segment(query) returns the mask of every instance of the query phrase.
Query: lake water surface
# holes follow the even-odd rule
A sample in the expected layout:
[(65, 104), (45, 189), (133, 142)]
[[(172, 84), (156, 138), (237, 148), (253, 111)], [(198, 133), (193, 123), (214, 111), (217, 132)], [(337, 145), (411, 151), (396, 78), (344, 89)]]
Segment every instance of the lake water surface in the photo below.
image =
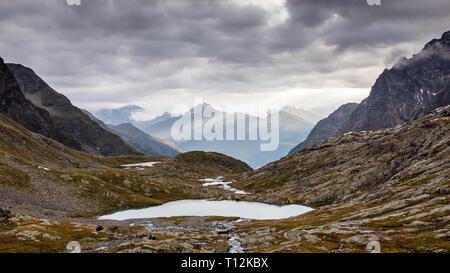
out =
[(314, 210), (308, 207), (299, 205), (291, 205), (281, 206), (255, 202), (235, 201), (222, 201), (200, 200), (180, 200), (166, 203), (162, 205), (141, 209), (135, 209), (118, 212), (100, 217), (100, 219), (119, 220), (165, 217), (186, 216), (212, 216), (235, 217), (258, 220), (281, 219), (297, 216)]

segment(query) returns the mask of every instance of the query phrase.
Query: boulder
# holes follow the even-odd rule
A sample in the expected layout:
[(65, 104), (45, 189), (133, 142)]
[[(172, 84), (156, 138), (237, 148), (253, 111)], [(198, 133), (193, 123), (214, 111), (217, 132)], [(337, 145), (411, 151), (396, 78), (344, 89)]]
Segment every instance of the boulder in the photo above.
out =
[(312, 244), (317, 244), (321, 242), (321, 239), (318, 237), (314, 235), (308, 234), (303, 236), (307, 242), (311, 243)]
[(9, 219), (10, 217), (11, 219), (11, 212), (9, 210), (0, 208), (0, 221), (4, 221)]

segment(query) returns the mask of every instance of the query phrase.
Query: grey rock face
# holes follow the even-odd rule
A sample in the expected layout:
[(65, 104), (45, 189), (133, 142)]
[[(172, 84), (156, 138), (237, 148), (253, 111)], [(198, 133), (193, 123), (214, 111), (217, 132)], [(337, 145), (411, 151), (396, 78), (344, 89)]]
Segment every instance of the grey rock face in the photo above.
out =
[(0, 113), (4, 114), (34, 133), (38, 133), (58, 141), (70, 147), (77, 149), (81, 149), (81, 147), (72, 136), (63, 131), (59, 131), (56, 126), (49, 113), (45, 110), (36, 106), (24, 96), (15, 77), (0, 57)]
[(33, 116), (27, 117), (22, 114), (23, 111), (13, 111), (10, 116), (31, 131), (45, 135), (58, 141), (73, 149), (85, 151), (93, 154), (110, 155), (135, 155), (140, 154), (134, 148), (127, 144), (118, 136), (102, 128), (81, 110), (71, 104), (70, 100), (50, 87), (37, 75), (31, 69), (18, 64), (8, 64), (3, 68), (11, 72), (9, 78), (17, 80), (16, 85), (12, 84), (11, 87), (16, 89), (16, 96), (21, 97), (20, 101), (16, 102), (14, 108), (18, 110), (27, 108), (29, 112), (40, 113), (40, 120)]
[(449, 103), (450, 85), (450, 31), (443, 34), (441, 39), (435, 39), (428, 43), (421, 52), (408, 59), (404, 58), (391, 69), (386, 69), (379, 77), (375, 83), (368, 98), (366, 98), (352, 114), (350, 118), (342, 127), (338, 133), (340, 134), (352, 131), (356, 131), (375, 130), (393, 127), (416, 119), (420, 116)]
[(321, 120), (313, 129), (306, 140), (291, 150), (290, 154), (297, 153), (335, 135), (342, 134), (353, 131), (370, 131), (394, 127), (401, 124), (412, 121), (423, 115), (428, 113), (437, 108), (450, 104), (450, 30), (442, 35), (441, 39), (435, 39), (426, 44), (423, 50), (409, 59), (403, 58), (390, 70), (386, 69), (379, 77), (372, 88), (370, 95), (359, 104), (348, 104), (344, 105), (325, 119)]

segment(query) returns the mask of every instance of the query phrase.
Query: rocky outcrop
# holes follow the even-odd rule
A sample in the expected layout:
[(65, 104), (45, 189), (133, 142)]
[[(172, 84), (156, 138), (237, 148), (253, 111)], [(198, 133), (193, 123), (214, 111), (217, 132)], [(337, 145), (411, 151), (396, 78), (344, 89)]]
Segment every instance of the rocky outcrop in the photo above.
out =
[[(450, 249), (448, 242), (450, 232), (448, 223), (449, 219), (450, 135), (450, 105), (436, 109), (431, 113), (412, 122), (389, 129), (367, 132), (354, 132), (330, 138), (300, 153), (291, 155), (251, 173), (241, 175), (233, 185), (262, 196), (272, 194), (287, 198), (294, 203), (311, 206), (317, 209), (309, 213), (288, 219), (244, 224), (234, 231), (246, 245), (246, 252), (330, 252), (337, 253), (360, 252), (372, 253), (387, 252), (433, 252), (448, 253)], [(278, 229), (268, 237), (261, 236), (259, 229), (268, 230), (272, 228)]]
[(345, 122), (347, 122), (354, 110), (358, 107), (358, 103), (348, 103), (340, 107), (326, 118), (319, 121), (309, 134), (306, 140), (298, 145), (293, 149), (291, 150), (289, 154), (297, 153), (318, 143), (326, 139), (335, 135)]
[(298, 203), (318, 207), (345, 202), (352, 200), (371, 200), (397, 196), (398, 200), (403, 198), (399, 196), (408, 193), (395, 189), (401, 185), (408, 186), (410, 196), (418, 196), (422, 191), (429, 193), (436, 192), (448, 182), (450, 166), (450, 106), (439, 108), (431, 113), (413, 122), (392, 128), (376, 131), (354, 132), (330, 138), (301, 153), (291, 155), (276, 162), (272, 163), (245, 176), (236, 184), (246, 191), (271, 193), (279, 192)]
[[(109, 155), (136, 155), (141, 154), (132, 147), (124, 142), (120, 137), (102, 128), (87, 115), (79, 109), (71, 104), (70, 100), (63, 95), (55, 91), (30, 69), (19, 64), (7, 64), (16, 79), (20, 89), (27, 99), (32, 102), (34, 108), (45, 113), (47, 123), (53, 125), (52, 129), (42, 132), (45, 127), (42, 121), (38, 124), (30, 122), (33, 126), (25, 126), (29, 123), (20, 123), (33, 132), (41, 133), (62, 143), (74, 149), (86, 151), (92, 154)], [(13, 117), (16, 121), (26, 119), (24, 118), (19, 118), (23, 116), (20, 112), (18, 120)]]
[(297, 153), (332, 136), (354, 131), (365, 131), (389, 128), (411, 121), (439, 107), (450, 104), (450, 30), (442, 35), (441, 39), (434, 39), (425, 45), (424, 49), (410, 59), (403, 58), (391, 69), (386, 69), (379, 77), (372, 88), (370, 95), (359, 104), (348, 104), (344, 105), (325, 119), (321, 120), (313, 129), (306, 140), (291, 150), (289, 154)]
[(126, 124), (114, 125), (108, 125), (109, 129), (116, 133), (118, 135), (125, 141), (134, 147), (145, 155), (175, 156), (182, 152), (182, 149), (176, 146), (174, 143), (151, 136), (142, 131), (134, 126), (130, 123), (124, 123)]
[(362, 101), (358, 108), (353, 112), (350, 118), (342, 127), (338, 133), (340, 134), (352, 131), (357, 131), (374, 130), (393, 127), (400, 124), (411, 121), (443, 105), (448, 104), (449, 97), (450, 75), (450, 30), (442, 35), (441, 39), (435, 39), (428, 43), (421, 52), (408, 59), (404, 58), (391, 69), (386, 69), (379, 77), (375, 83), (368, 98)]

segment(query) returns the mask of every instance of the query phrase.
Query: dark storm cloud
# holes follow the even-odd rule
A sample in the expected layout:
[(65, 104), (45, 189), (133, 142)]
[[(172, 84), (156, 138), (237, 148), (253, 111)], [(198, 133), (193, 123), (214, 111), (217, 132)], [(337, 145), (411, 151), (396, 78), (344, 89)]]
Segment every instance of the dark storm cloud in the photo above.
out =
[[(363, 0), (332, 1), (328, 0), (288, 0), (272, 9), (269, 1), (235, 0), (82, 0), (82, 6), (68, 6), (64, 0), (0, 0), (0, 55), (10, 62), (19, 62), (32, 67), (59, 90), (64, 91), (76, 102), (90, 104), (109, 102), (135, 102), (144, 97), (181, 88), (193, 94), (216, 94), (220, 96), (232, 93), (251, 94), (287, 88), (369, 87), (384, 65), (391, 65), (399, 58), (419, 50), (425, 42), (447, 30), (450, 17), (450, 2), (446, 0), (382, 0), (382, 6), (370, 6)], [(286, 19), (277, 13), (281, 8), (286, 12)]]
[[(284, 27), (287, 32), (292, 33), (300, 30), (313, 33), (313, 38), (319, 36), (326, 44), (340, 47), (338, 48), (390, 45), (402, 42), (417, 41), (418, 37), (429, 35), (429, 31), (435, 32), (445, 30), (448, 26), (448, 22), (450, 11), (450, 2), (446, 0), (433, 0), (429, 1), (413, 0), (382, 0), (380, 6), (369, 6), (365, 0), (346, 0), (342, 1), (330, 0), (287, 0), (286, 5), (289, 11), (290, 18)], [(440, 25), (439, 29), (433, 28)]]

